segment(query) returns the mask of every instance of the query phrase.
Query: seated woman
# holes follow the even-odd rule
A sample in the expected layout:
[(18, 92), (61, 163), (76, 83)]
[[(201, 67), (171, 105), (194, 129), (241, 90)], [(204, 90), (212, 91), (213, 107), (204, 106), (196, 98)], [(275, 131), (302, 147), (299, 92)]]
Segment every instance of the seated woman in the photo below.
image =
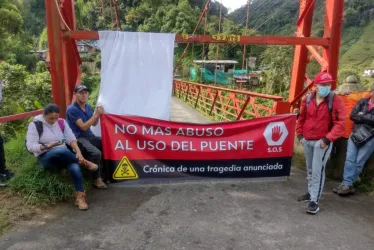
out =
[(374, 151), (374, 83), (371, 87), (371, 97), (360, 99), (351, 112), (350, 118), (354, 123), (353, 130), (348, 142), (344, 171), (343, 182), (337, 187), (333, 189), (333, 192), (342, 195), (346, 195), (353, 194), (355, 191), (353, 185), (362, 171), (365, 164), (373, 153)]
[[(44, 114), (36, 116), (33, 122), (29, 123), (27, 134), (27, 140), (26, 145), (29, 152), (33, 153), (38, 160), (39, 164), (45, 168), (62, 167), (66, 168), (71, 175), (76, 189), (76, 200), (75, 205), (79, 207), (80, 210), (87, 210), (88, 206), (85, 199), (85, 194), (82, 175), (79, 164), (80, 164), (90, 171), (94, 172), (99, 170), (97, 165), (84, 159), (79, 148), (75, 137), (67, 123), (64, 119), (59, 118), (59, 114), (60, 110), (58, 106), (54, 104), (48, 104), (44, 109)], [(98, 188), (106, 188), (105, 183), (100, 179), (96, 179), (94, 182), (94, 186)], [(74, 154), (67, 146), (68, 144), (75, 152)]]

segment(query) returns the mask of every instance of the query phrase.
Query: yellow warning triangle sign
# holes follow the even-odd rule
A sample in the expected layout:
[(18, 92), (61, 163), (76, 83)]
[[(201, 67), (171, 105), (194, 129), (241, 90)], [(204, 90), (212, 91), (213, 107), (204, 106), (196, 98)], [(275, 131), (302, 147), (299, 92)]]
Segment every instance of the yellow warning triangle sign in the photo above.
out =
[(126, 156), (124, 156), (118, 165), (116, 169), (113, 174), (113, 179), (118, 180), (123, 180), (138, 179), (138, 175), (135, 169), (130, 162)]

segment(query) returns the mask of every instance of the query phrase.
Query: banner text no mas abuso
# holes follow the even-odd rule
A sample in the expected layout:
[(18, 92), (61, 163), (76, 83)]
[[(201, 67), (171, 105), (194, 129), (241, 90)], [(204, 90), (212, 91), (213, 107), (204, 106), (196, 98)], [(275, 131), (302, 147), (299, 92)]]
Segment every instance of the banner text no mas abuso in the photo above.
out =
[(104, 158), (115, 162), (116, 169), (113, 174), (113, 178), (119, 180), (125, 180), (143, 178), (200, 178), (204, 177), (219, 178), (241, 178), (289, 176), (290, 172), (294, 140), (294, 133), (296, 121), (296, 116), (292, 114), (275, 116), (250, 120), (223, 123), (203, 124), (196, 124), (173, 122), (141, 117), (110, 115), (104, 114), (101, 119)]

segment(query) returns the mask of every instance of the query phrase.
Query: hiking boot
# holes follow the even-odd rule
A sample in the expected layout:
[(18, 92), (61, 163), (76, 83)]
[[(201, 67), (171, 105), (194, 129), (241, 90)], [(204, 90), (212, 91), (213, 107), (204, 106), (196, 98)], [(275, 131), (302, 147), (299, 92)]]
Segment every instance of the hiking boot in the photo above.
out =
[(85, 160), (80, 164), (88, 170), (92, 172), (93, 172), (97, 171), (98, 167), (98, 165), (87, 160)]
[(298, 198), (297, 196), (297, 201), (309, 201), (310, 199), (310, 194), (308, 193), (305, 194), (300, 196)]
[(338, 184), (340, 185), (334, 188), (333, 189), (333, 193), (338, 193), (338, 191), (342, 188), (343, 184), (341, 183), (342, 184)]
[(101, 178), (97, 178), (99, 179), (95, 179), (93, 182), (93, 186), (100, 189), (106, 189), (107, 187), (107, 186), (103, 181)]
[(342, 185), (342, 187), (336, 192), (340, 195), (345, 195), (354, 194), (355, 190), (353, 186), (350, 186)]
[(315, 214), (319, 211), (319, 207), (317, 203), (313, 201), (312, 201), (310, 202), (309, 202), (306, 212), (311, 214)]
[(76, 197), (75, 205), (81, 210), (87, 210), (88, 208), (88, 206), (86, 202), (85, 197), (86, 197), (85, 192), (77, 192)]

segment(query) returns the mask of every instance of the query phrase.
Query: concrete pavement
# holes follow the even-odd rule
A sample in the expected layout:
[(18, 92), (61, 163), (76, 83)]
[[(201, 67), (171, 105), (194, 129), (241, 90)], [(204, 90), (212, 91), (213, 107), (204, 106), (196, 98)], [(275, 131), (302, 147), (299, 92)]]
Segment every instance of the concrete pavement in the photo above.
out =
[(322, 210), (316, 215), (305, 214), (306, 202), (296, 202), (296, 196), (305, 191), (305, 172), (294, 169), (289, 180), (282, 179), (272, 180), (254, 180), (211, 182), (193, 182), (128, 186), (121, 184), (112, 184), (109, 189), (90, 192), (88, 196), (89, 210), (84, 212), (78, 210), (71, 205), (66, 207), (60, 217), (38, 228), (20, 232), (9, 233), (0, 239), (0, 249), (157, 249), (213, 249), (217, 250), (242, 249), (328, 249), (366, 250), (372, 249), (374, 242), (374, 199), (361, 195), (357, 195), (350, 198), (342, 198), (332, 194), (331, 189), (336, 183), (328, 182), (320, 205)]

